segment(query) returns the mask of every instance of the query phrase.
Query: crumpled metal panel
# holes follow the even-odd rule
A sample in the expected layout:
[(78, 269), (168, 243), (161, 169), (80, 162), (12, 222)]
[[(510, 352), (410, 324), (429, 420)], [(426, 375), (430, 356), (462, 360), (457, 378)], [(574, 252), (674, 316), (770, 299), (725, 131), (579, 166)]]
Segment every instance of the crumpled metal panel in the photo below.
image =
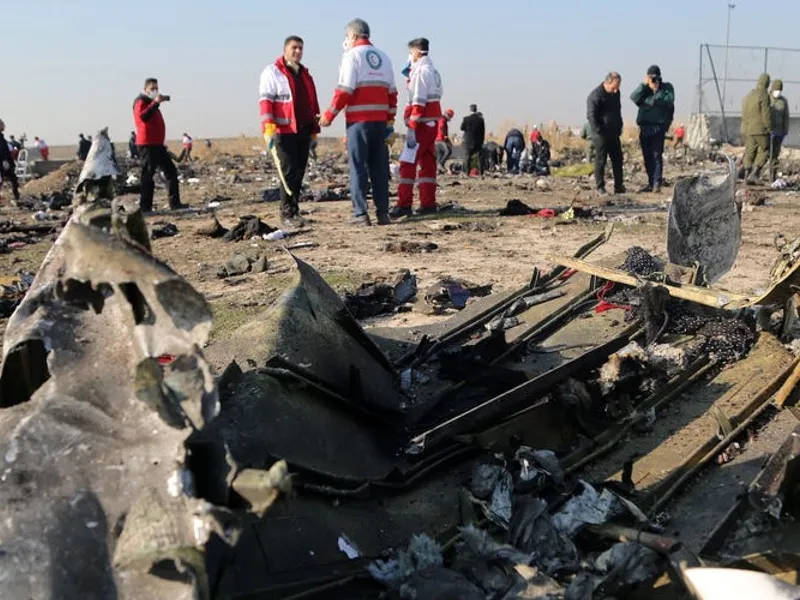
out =
[(339, 297), (313, 268), (301, 260), (294, 258), (296, 264), (295, 279), (284, 294), (264, 313), (241, 327), (228, 338), (209, 348), (209, 356), (219, 368), (234, 360), (243, 367), (262, 367), (278, 359), (283, 367), (291, 369), (296, 368), (367, 412), (396, 416), (405, 414), (404, 398), (399, 389), (396, 374), (389, 360), (349, 313)]
[(740, 210), (735, 201), (735, 181), (736, 169), (733, 161), (729, 156), (728, 161), (729, 174), (713, 174), (705, 173), (679, 179), (675, 184), (673, 197), (668, 214), (667, 249), (669, 260), (675, 264), (691, 268), (696, 262), (701, 265), (708, 284), (715, 283), (733, 267), (741, 242), (741, 221)]
[[(165, 490), (182, 481), (183, 441), (193, 427), (200, 427), (216, 413), (218, 404), (213, 377), (200, 349), (211, 327), (211, 311), (202, 297), (177, 274), (136, 245), (90, 225), (84, 219), (96, 206), (80, 207), (49, 252), (29, 293), (9, 322), (4, 342), (0, 397), (0, 585), (8, 598), (193, 598), (204, 592), (202, 567), (190, 581), (162, 579), (147, 573), (147, 569), (115, 568), (111, 560), (123, 517), (145, 489)], [(174, 525), (189, 528), (179, 539), (191, 539), (201, 548), (202, 515)], [(167, 408), (181, 419), (171, 426), (158, 414)], [(172, 362), (157, 369), (142, 369), (167, 354)], [(178, 485), (172, 494), (180, 497), (186, 488)], [(180, 548), (164, 548), (166, 554), (179, 554)], [(143, 370), (153, 377), (142, 378)]]
[[(342, 482), (380, 481), (386, 479), (400, 461), (398, 456), (406, 439), (393, 436), (389, 429), (367, 416), (346, 410), (338, 403), (311, 387), (253, 370), (244, 373), (221, 393), (222, 408), (218, 417), (203, 430), (189, 440), (190, 447), (204, 443), (226, 445), (237, 465), (265, 468), (278, 459), (285, 459), (293, 468), (314, 473)], [(273, 425), (265, 428), (265, 422)]]

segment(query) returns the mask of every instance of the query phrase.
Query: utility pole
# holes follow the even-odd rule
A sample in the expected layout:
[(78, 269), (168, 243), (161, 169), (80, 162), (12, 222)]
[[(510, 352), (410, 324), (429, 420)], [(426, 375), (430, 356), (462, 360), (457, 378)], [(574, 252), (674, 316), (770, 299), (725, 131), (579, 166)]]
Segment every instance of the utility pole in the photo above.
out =
[(729, 46), (730, 38), (730, 32), (731, 16), (732, 10), (737, 6), (732, 2), (728, 2), (726, 34), (725, 49), (725, 54), (723, 72), (722, 101), (722, 110), (724, 111), (725, 107), (726, 93), (728, 69)]

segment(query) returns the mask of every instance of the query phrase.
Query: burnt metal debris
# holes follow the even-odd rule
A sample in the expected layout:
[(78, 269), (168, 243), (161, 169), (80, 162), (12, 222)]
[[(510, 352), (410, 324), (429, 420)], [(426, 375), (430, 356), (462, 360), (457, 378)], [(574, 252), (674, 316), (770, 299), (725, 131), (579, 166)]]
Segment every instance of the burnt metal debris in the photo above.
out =
[[(609, 238), (611, 229), (512, 293), (492, 294), (488, 287), (445, 279), (424, 291), (426, 301), (439, 309), (455, 309), (451, 321), (413, 329), (363, 329), (357, 319), (397, 309), (417, 294), (416, 279), (408, 270), (341, 299), (309, 264), (295, 257), (288, 288), (276, 302), (223, 338), (208, 341), (212, 318), (206, 299), (150, 252), (152, 238), (137, 207), (112, 199), (116, 169), (101, 133), (93, 145), (95, 163), (82, 175), (72, 214), (35, 277), (7, 325), (0, 376), (0, 576), (9, 597), (254, 598), (568, 598), (703, 597), (714, 566), (741, 566), (729, 552), (752, 547), (792, 525), (798, 510), (796, 430), (740, 498), (719, 498), (709, 516), (720, 525), (690, 542), (670, 528), (670, 509), (698, 473), (735, 445), (743, 448), (780, 389), (786, 412), (793, 410), (790, 395), (798, 362), (782, 342), (793, 316), (785, 307), (795, 293), (797, 261), (788, 247), (772, 288), (754, 300), (704, 286), (717, 275), (697, 246), (688, 245), (691, 261), (675, 264), (634, 247), (607, 268), (583, 260)], [(235, 226), (237, 240), (264, 233), (264, 224), (254, 217)], [(776, 559), (748, 557), (750, 569), (781, 576)], [(252, 272), (256, 258), (240, 254), (231, 268)], [(214, 218), (205, 234), (221, 235), (222, 226)], [(759, 583), (779, 590), (774, 578)]]

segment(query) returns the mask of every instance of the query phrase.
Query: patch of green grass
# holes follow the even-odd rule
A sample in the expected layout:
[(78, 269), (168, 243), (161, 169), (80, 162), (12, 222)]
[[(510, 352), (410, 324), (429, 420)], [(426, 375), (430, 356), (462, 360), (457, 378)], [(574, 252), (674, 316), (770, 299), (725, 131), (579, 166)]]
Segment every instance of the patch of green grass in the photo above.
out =
[(321, 273), (322, 277), (331, 288), (338, 293), (345, 291), (350, 291), (359, 287), (364, 280), (364, 276), (352, 271), (336, 271), (329, 271)]
[(588, 176), (593, 174), (594, 170), (593, 164), (573, 164), (565, 167), (552, 169), (552, 175), (555, 177), (573, 177)]
[(221, 339), (225, 337), (265, 310), (265, 306), (233, 306), (224, 302), (211, 303), (213, 317), (213, 324), (208, 341), (213, 341)]

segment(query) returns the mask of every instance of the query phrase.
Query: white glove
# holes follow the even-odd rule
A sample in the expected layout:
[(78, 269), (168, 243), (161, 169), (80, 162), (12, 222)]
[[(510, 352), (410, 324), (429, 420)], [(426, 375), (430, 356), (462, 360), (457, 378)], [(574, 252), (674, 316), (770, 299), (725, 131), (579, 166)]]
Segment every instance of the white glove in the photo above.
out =
[(10, 163), (7, 161), (3, 161), (2, 164), (2, 169), (6, 171), (8, 171), (10, 168)]
[(417, 143), (416, 136), (414, 130), (409, 128), (406, 132), (406, 146), (412, 149), (416, 147)]

